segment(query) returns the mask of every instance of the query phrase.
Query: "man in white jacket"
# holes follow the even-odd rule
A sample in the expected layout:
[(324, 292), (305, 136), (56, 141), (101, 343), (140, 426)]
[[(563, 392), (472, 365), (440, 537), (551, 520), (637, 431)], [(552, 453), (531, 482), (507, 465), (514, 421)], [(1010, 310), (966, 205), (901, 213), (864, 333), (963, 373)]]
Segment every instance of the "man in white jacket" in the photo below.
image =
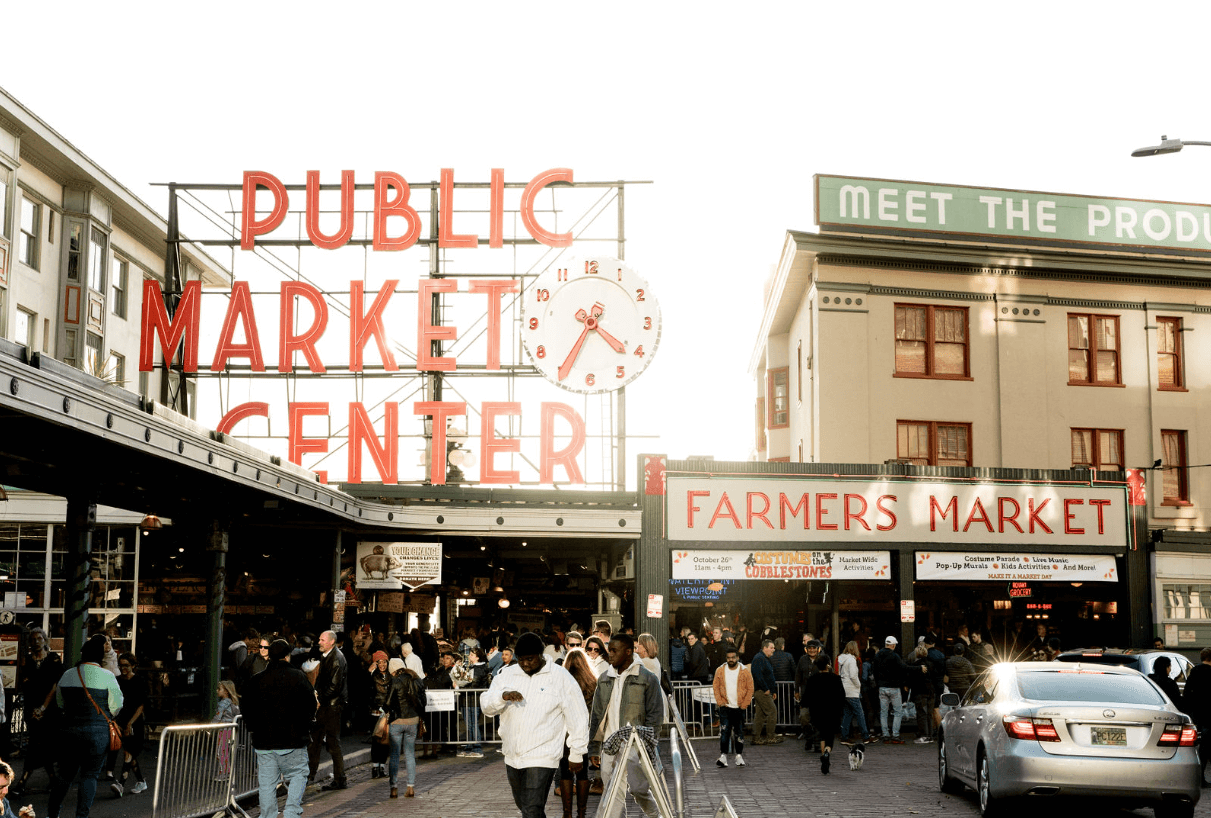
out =
[(515, 647), (517, 663), (503, 668), (480, 699), (482, 711), (489, 716), (500, 715), (499, 730), (502, 740), (508, 778), (515, 802), (523, 818), (543, 818), (545, 804), (566, 743), (569, 750), (569, 768), (573, 773), (581, 770), (588, 741), (588, 712), (579, 685), (569, 673), (543, 656), (544, 644), (536, 634), (526, 633), (519, 638)]

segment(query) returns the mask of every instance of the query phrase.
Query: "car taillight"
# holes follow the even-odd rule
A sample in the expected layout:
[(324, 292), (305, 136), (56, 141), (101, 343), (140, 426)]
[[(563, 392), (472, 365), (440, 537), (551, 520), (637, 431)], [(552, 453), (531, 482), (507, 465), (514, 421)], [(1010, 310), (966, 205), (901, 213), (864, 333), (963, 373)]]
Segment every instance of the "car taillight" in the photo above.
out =
[(1157, 746), (1173, 746), (1190, 747), (1194, 746), (1197, 735), (1197, 728), (1192, 725), (1173, 725), (1165, 727)]
[(1019, 716), (1005, 715), (1003, 719), (1003, 723), (1009, 736), (1016, 739), (1058, 742), (1060, 739), (1051, 719), (1023, 717)]

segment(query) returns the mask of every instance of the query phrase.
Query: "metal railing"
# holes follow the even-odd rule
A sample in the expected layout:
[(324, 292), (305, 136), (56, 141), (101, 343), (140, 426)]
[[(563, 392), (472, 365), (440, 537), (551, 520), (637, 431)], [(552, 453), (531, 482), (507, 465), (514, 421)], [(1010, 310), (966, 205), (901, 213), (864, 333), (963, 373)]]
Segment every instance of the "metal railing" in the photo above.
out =
[[(698, 682), (674, 681), (672, 697), (685, 723), (690, 738), (718, 738), (720, 727), (712, 686)], [(795, 698), (796, 687), (793, 681), (777, 682), (776, 715), (776, 727), (783, 730), (790, 728), (797, 730), (799, 726), (799, 703)], [(745, 725), (752, 725), (756, 711), (755, 702), (750, 704), (745, 714)]]
[(248, 816), (236, 800), (257, 791), (256, 757), (251, 745), (251, 735), (238, 716), (235, 723), (179, 725), (164, 728), (160, 738), (156, 779), (153, 794), (153, 818), (193, 818), (223, 814)]

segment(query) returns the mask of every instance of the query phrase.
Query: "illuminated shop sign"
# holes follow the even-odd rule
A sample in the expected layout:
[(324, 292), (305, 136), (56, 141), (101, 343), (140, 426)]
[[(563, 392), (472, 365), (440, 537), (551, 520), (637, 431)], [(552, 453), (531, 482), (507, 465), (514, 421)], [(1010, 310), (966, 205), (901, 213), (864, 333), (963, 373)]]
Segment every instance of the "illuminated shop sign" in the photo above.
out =
[(736, 580), (680, 579), (672, 579), (670, 583), (670, 588), (673, 594), (683, 601), (718, 601), (727, 594), (734, 584)]
[(1123, 547), (1128, 541), (1126, 496), (1124, 486), (1017, 484), (1006, 485), (934, 482), (848, 481), (829, 479), (712, 478), (668, 476), (666, 492), (668, 535), (670, 541), (849, 543), (857, 545), (904, 542), (1009, 545), (1042, 544)]
[[(139, 371), (153, 371), (158, 351), (190, 375), (245, 379), (250, 389), (223, 407), (219, 433), (280, 438), (288, 460), (299, 465), (345, 461), (345, 482), (362, 483), (363, 463), (385, 484), (401, 483), (401, 437), (429, 438), (427, 482), (445, 485), (449, 449), (459, 449), (466, 434), (480, 434), (478, 483), (519, 484), (522, 474), (496, 461), (524, 459), (543, 484), (585, 482), (581, 468), (586, 440), (596, 432), (570, 403), (546, 400), (523, 406), (512, 388), (499, 390), (499, 398), (470, 403), (458, 388), (437, 389), (442, 378), (482, 376), (480, 384), (540, 371), (561, 389), (581, 393), (614, 392), (639, 376), (650, 363), (661, 335), (660, 310), (651, 289), (624, 261), (594, 254), (575, 259), (557, 252), (574, 245), (573, 231), (557, 232), (556, 189), (574, 187), (572, 169), (556, 168), (508, 185), (502, 169), (492, 169), (489, 182), (455, 184), (453, 170), (444, 168), (430, 195), (416, 196), (401, 173), (381, 171), (357, 185), (353, 171), (342, 171), (339, 184), (321, 185), (319, 171), (307, 171), (305, 192), (265, 171), (245, 171), (239, 198), (228, 236), (198, 242), (232, 246), (233, 264), (251, 273), (204, 303), (201, 281), (185, 281), (181, 292), (167, 294), (174, 305), (171, 316), (159, 280), (143, 282)], [(252, 382), (285, 382), (289, 402), (280, 408), (252, 397)], [(534, 245), (554, 251), (528, 267), (502, 267), (501, 259)], [(327, 399), (341, 384), (354, 384), (346, 407)], [(306, 257), (318, 272), (289, 266), (284, 257)], [(370, 376), (384, 380), (371, 395), (363, 386)], [(473, 257), (483, 259), (486, 272), (468, 272)], [(405, 259), (390, 254), (417, 248)], [(254, 286), (260, 275), (272, 286)]]

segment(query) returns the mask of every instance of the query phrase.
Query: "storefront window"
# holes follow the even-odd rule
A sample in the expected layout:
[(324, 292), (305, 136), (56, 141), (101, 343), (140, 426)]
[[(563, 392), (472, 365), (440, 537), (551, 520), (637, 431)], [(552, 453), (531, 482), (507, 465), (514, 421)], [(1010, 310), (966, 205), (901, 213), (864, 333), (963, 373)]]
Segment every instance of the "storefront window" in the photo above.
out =
[(1191, 620), (1202, 620), (1211, 619), (1211, 584), (1163, 584), (1164, 619)]

